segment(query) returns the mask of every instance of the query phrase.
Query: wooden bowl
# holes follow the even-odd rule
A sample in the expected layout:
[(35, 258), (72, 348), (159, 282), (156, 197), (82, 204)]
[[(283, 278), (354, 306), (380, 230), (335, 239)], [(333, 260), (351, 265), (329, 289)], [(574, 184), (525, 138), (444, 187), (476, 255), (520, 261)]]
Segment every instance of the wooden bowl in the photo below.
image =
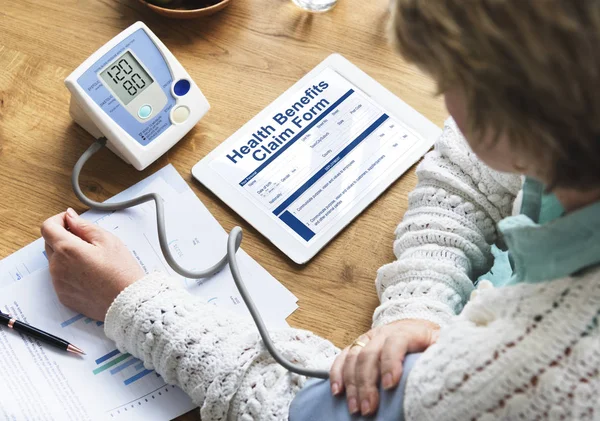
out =
[(190, 19), (209, 16), (225, 8), (229, 4), (231, 0), (221, 0), (215, 4), (202, 7), (196, 7), (191, 1), (183, 2), (183, 5), (176, 8), (172, 8), (164, 7), (150, 3), (145, 0), (138, 0), (142, 3), (155, 12), (166, 17), (176, 19)]

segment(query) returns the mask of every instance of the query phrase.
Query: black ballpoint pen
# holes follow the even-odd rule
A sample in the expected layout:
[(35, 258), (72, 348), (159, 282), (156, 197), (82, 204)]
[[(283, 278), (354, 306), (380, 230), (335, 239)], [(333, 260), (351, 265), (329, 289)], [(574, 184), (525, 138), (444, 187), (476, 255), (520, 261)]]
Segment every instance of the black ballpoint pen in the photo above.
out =
[(62, 339), (38, 329), (25, 323), (19, 321), (7, 314), (0, 311), (0, 324), (5, 325), (10, 328), (39, 340), (65, 351), (80, 355), (85, 355), (85, 352), (79, 348)]

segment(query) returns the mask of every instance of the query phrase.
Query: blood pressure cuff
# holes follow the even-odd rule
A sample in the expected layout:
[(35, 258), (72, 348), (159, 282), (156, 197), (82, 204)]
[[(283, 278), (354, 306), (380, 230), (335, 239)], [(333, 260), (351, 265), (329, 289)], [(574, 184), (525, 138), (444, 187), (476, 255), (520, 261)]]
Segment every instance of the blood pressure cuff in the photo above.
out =
[(355, 416), (350, 415), (347, 406), (345, 396), (332, 396), (329, 380), (310, 379), (291, 403), (288, 421), (404, 421), (403, 401), (406, 384), (408, 376), (417, 359), (420, 357), (421, 353), (407, 354), (403, 363), (403, 371), (399, 385), (395, 388), (387, 391), (380, 388), (380, 403), (377, 413), (369, 417)]

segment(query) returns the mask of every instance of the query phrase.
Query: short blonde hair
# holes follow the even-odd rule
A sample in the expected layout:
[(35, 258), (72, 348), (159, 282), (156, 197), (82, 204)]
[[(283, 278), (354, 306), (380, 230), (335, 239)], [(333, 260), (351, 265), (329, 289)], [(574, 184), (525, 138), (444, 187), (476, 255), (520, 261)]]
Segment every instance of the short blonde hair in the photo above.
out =
[(391, 33), (397, 47), (403, 56), (434, 77), (441, 94), (450, 87), (459, 85), (465, 90), (469, 132), (480, 135), (485, 130), (507, 134), (517, 149), (541, 157), (555, 188), (559, 186), (586, 190), (600, 187), (600, 35), (600, 0), (396, 0), (393, 6)]

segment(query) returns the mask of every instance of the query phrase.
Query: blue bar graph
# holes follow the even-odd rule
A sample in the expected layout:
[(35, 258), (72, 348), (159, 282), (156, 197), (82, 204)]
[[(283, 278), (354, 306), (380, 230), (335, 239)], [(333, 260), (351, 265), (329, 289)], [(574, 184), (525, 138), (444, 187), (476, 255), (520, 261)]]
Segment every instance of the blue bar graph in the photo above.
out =
[(142, 378), (147, 375), (153, 372), (153, 370), (147, 370), (147, 369), (125, 380), (124, 383), (126, 386), (131, 384)]
[(61, 327), (64, 328), (86, 317), (82, 314), (79, 314), (61, 323)]
[(141, 362), (134, 367), (136, 371), (137, 370), (142, 370), (140, 369), (144, 368), (144, 364), (145, 363)]
[(120, 352), (116, 349), (99, 358), (95, 361), (98, 365), (106, 361), (119, 354)]
[(111, 375), (114, 375), (118, 373), (128, 367), (138, 362), (138, 360), (134, 358), (131, 358), (115, 368), (111, 369), (110, 371)]

